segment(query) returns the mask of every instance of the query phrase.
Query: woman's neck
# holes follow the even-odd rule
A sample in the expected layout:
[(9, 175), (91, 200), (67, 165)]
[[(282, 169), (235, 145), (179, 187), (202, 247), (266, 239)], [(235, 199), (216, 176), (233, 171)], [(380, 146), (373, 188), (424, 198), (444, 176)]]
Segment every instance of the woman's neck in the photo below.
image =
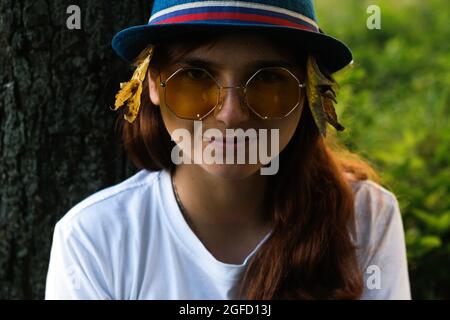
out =
[(267, 181), (267, 176), (260, 175), (258, 171), (253, 175), (243, 179), (236, 180), (213, 176), (197, 165), (178, 165), (173, 175), (173, 179), (181, 202), (185, 210), (184, 214), (188, 216), (186, 219), (191, 221), (197, 229), (208, 228), (214, 229), (218, 233), (233, 231), (234, 234), (238, 233), (255, 232), (258, 230), (266, 230), (269, 223), (264, 212), (264, 197)]

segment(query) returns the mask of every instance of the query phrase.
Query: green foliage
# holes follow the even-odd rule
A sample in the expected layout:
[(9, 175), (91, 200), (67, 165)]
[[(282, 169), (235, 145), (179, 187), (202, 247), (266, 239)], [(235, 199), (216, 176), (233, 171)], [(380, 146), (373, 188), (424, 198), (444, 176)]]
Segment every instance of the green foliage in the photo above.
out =
[[(351, 149), (369, 159), (381, 175), (383, 185), (395, 193), (400, 203), (406, 236), (409, 269), (413, 298), (432, 299), (450, 298), (450, 195), (450, 123), (449, 119), (450, 55), (449, 45), (450, 33), (448, 0), (363, 1), (359, 0), (339, 0), (339, 10), (329, 10), (337, 4), (331, 0), (316, 1), (319, 23), (325, 31), (347, 43), (354, 53), (354, 64), (335, 75), (341, 87), (338, 97), (337, 113), (346, 130), (338, 134), (339, 140)], [(368, 30), (366, 20), (370, 14), (366, 12), (368, 5), (377, 4), (381, 10), (381, 29)]]

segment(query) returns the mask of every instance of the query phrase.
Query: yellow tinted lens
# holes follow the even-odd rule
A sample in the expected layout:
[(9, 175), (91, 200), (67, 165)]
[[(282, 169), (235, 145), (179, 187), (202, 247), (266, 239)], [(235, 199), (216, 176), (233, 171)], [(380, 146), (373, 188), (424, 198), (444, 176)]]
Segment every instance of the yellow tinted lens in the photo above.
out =
[(300, 94), (299, 84), (295, 77), (289, 72), (282, 68), (267, 68), (259, 71), (249, 82), (247, 88), (247, 103), (252, 109), (262, 117), (273, 118), (285, 117), (297, 104), (299, 102)]
[(196, 68), (184, 68), (186, 69), (181, 69), (166, 82), (166, 93), (165, 97), (167, 106), (179, 117), (189, 119), (196, 119), (204, 116), (216, 106), (218, 99), (218, 87), (216, 83), (205, 70)]

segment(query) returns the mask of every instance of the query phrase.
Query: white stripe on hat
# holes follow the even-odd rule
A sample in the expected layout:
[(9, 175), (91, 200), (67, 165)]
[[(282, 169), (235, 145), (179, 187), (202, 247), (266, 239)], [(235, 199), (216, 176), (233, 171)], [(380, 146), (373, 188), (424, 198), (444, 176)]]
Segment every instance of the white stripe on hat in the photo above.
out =
[(234, 7), (238, 7), (258, 9), (279, 13), (288, 15), (301, 20), (305, 21), (310, 24), (319, 29), (317, 23), (313, 20), (299, 13), (286, 9), (274, 6), (257, 3), (250, 2), (236, 1), (199, 1), (185, 4), (176, 5), (166, 9), (161, 10), (150, 17), (149, 23), (155, 19), (161, 16), (174, 12), (185, 9), (197, 8), (202, 7), (209, 7), (216, 6), (227, 7), (229, 6)]

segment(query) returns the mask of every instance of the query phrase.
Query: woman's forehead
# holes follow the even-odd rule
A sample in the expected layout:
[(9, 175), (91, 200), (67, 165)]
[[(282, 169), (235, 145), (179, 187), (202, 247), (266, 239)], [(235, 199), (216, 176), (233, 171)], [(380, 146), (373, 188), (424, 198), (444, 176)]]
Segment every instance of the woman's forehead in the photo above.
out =
[(181, 57), (180, 61), (189, 61), (202, 62), (218, 68), (224, 67), (230, 65), (241, 66), (257, 66), (262, 67), (271, 65), (288, 66), (298, 65), (298, 50), (293, 50), (289, 44), (281, 41), (275, 41), (271, 38), (262, 34), (246, 33), (240, 34), (234, 33), (219, 36), (211, 41), (198, 46), (187, 52)]
[(291, 52), (288, 42), (280, 39), (276, 42), (274, 38), (267, 35), (255, 33), (228, 33), (221, 35), (211, 41), (197, 47), (190, 53), (195, 54), (201, 53), (202, 55), (211, 54), (219, 55), (222, 53), (223, 55), (235, 52), (261, 57), (270, 55), (271, 56), (278, 56), (280, 57), (289, 55)]

